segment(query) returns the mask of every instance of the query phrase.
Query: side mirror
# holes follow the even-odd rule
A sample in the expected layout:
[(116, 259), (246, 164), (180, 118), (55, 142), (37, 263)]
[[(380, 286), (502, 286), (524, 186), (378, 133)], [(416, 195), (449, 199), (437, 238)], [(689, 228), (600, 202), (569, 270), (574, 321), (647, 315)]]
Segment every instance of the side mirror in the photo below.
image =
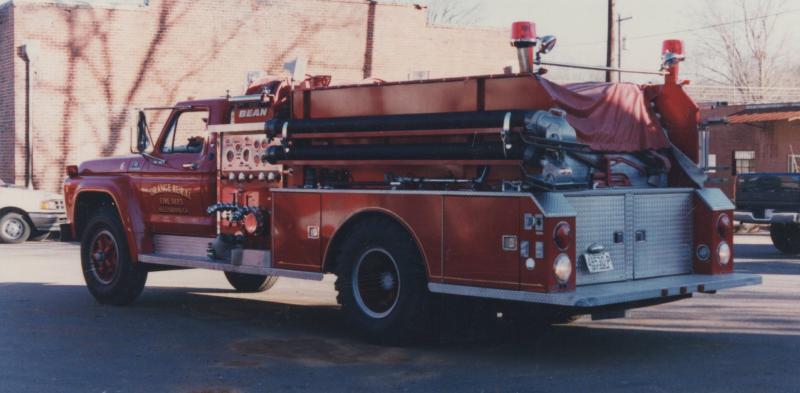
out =
[(540, 47), (537, 54), (546, 54), (554, 49), (557, 41), (556, 37), (552, 35), (547, 35), (539, 37), (540, 43)]
[(146, 117), (144, 111), (139, 111), (138, 114), (137, 126), (136, 143), (136, 151), (139, 153), (144, 153), (147, 149), (149, 144), (148, 129)]

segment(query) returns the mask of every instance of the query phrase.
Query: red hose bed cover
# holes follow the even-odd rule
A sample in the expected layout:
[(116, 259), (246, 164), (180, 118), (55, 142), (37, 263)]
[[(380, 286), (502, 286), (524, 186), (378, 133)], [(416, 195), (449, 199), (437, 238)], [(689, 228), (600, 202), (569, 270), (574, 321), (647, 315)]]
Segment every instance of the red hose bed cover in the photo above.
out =
[(670, 146), (670, 142), (664, 134), (655, 113), (650, 106), (650, 102), (646, 97), (642, 87), (632, 83), (614, 83), (590, 82), (559, 85), (541, 78), (540, 82), (559, 108), (566, 110), (568, 122), (576, 129), (579, 141), (588, 145), (595, 151), (614, 152), (630, 152), (666, 148)]

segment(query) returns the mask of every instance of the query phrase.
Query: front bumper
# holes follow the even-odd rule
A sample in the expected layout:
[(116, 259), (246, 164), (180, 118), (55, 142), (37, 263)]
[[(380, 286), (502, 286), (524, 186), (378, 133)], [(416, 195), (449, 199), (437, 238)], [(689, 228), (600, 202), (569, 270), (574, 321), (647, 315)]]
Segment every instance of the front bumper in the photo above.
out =
[(67, 217), (65, 213), (61, 212), (62, 213), (28, 213), (29, 216), (34, 227), (37, 231), (60, 231), (61, 225), (67, 222)]
[(497, 299), (571, 307), (587, 308), (662, 299), (699, 292), (710, 292), (718, 290), (751, 285), (759, 285), (762, 281), (761, 276), (741, 273), (710, 275), (693, 274), (661, 277), (619, 282), (578, 286), (574, 292), (552, 293), (541, 293), (465, 286), (437, 283), (428, 283), (429, 291), (437, 293)]

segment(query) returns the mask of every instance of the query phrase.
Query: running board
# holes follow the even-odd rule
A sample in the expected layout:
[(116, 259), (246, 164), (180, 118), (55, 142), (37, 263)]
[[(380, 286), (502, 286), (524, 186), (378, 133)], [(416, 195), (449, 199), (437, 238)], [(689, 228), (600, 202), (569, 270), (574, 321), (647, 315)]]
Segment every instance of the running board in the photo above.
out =
[(210, 260), (205, 257), (198, 257), (162, 254), (140, 254), (138, 260), (143, 263), (169, 266), (204, 269), (267, 276), (286, 277), (300, 279), (322, 281), (324, 276), (323, 273), (298, 271), (283, 269), (269, 268), (260, 266), (248, 265), (234, 265), (224, 260)]
[(696, 292), (707, 293), (722, 289), (761, 284), (762, 280), (760, 275), (740, 273), (710, 275), (692, 274), (652, 278), (620, 282), (578, 286), (574, 291), (566, 292), (545, 293), (476, 287), (438, 283), (428, 283), (429, 292), (466, 296), (575, 307), (595, 307), (691, 294)]

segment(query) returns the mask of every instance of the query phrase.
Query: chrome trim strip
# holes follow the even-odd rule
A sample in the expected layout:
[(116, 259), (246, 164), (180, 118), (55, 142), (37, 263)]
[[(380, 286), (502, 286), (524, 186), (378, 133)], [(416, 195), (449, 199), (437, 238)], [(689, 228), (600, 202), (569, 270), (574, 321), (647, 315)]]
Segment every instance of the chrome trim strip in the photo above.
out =
[(191, 257), (162, 254), (139, 254), (139, 261), (145, 263), (170, 266), (205, 269), (230, 272), (259, 275), (267, 275), (300, 279), (321, 281), (324, 276), (322, 273), (299, 271), (243, 265), (235, 266), (223, 260), (219, 260), (211, 261), (206, 258), (196, 257)]
[(568, 197), (580, 197), (599, 196), (618, 195), (631, 194), (635, 195), (648, 194), (663, 194), (686, 193), (696, 190), (692, 188), (671, 188), (667, 187), (659, 188), (635, 188), (631, 187), (629, 188), (611, 188), (586, 190), (567, 192), (563, 192), (564, 195)]
[(704, 275), (696, 274), (662, 277), (630, 281), (580, 286), (573, 292), (545, 293), (487, 288), (437, 283), (428, 283), (430, 292), (466, 296), (575, 307), (593, 307), (666, 297), (689, 293), (699, 292), (699, 287), (703, 286), (703, 292), (744, 286), (762, 284), (761, 276), (741, 273), (732, 273), (717, 275)]
[(717, 211), (732, 210), (736, 208), (728, 197), (718, 188), (704, 188), (695, 190), (696, 195), (713, 211)]
[(207, 126), (207, 132), (212, 133), (242, 132), (266, 132), (266, 126), (264, 122), (252, 122), (250, 123), (239, 123), (225, 124), (211, 125)]
[(800, 218), (800, 214), (796, 213), (788, 212), (773, 213), (770, 218), (756, 218), (752, 212), (734, 211), (734, 220), (746, 223), (757, 223), (761, 224), (780, 223), (794, 223), (798, 222)]

